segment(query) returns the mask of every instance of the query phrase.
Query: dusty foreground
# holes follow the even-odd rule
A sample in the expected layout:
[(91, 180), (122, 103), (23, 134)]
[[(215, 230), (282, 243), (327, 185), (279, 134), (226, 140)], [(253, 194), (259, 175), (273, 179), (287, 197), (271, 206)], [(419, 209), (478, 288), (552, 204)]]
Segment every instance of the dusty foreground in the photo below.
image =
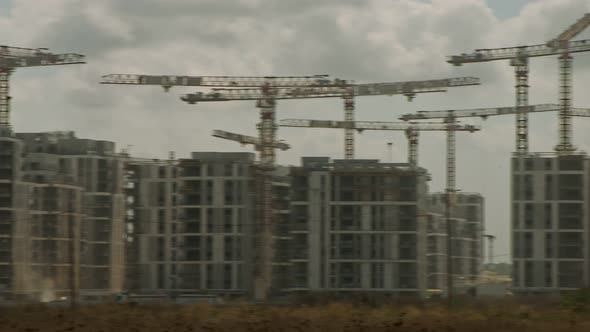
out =
[(15, 308), (0, 308), (0, 331), (44, 332), (49, 331), (166, 331), (170, 332), (207, 331), (367, 331), (418, 331), (423, 332), (446, 331), (496, 331), (503, 332), (516, 331), (520, 332), (527, 331), (543, 332), (548, 331), (590, 331), (590, 314), (576, 313), (564, 309), (500, 303), (460, 307), (449, 314), (444, 308), (437, 306), (422, 308), (414, 306), (384, 306), (375, 308), (354, 306), (349, 304), (336, 303), (320, 306), (275, 307), (271, 306), (237, 305), (219, 307), (208, 305), (174, 306), (148, 306), (108, 305), (81, 307), (75, 311), (63, 308), (49, 308), (38, 306)]

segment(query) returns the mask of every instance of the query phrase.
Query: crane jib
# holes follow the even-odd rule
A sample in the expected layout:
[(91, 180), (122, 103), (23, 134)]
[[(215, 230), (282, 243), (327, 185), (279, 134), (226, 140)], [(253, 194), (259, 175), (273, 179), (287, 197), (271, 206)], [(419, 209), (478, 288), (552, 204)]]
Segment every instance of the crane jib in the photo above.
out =
[(178, 76), (169, 76), (147, 75), (139, 75), (137, 83), (145, 85), (175, 85), (196, 86), (200, 86), (202, 83), (202, 77)]
[[(563, 52), (559, 49), (555, 49), (544, 44), (535, 45), (503, 48), (489, 49), (478, 49), (474, 52), (470, 53), (465, 53), (458, 55), (454, 55), (447, 57), (447, 62), (454, 64), (484, 62), (498, 60), (506, 60), (521, 57), (535, 57), (559, 55)], [(581, 40), (570, 42), (568, 46), (568, 52), (571, 53), (586, 52), (590, 51), (590, 40)]]

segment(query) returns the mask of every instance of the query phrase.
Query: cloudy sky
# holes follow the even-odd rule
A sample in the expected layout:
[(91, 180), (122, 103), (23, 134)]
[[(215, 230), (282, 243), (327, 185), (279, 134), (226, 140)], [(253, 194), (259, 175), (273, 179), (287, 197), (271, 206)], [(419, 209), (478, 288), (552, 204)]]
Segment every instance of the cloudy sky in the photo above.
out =
[[(515, 104), (513, 71), (506, 61), (453, 67), (445, 62), (445, 56), (485, 48), (545, 43), (590, 10), (590, 1), (583, 0), (231, 0), (0, 0), (0, 41), (7, 46), (46, 47), (57, 53), (74, 52), (87, 55), (87, 64), (18, 70), (13, 77), (11, 91), (13, 98), (12, 119), (16, 132), (75, 130), (79, 137), (116, 141), (121, 148), (130, 145), (133, 154), (144, 157), (164, 158), (172, 149), (181, 158), (193, 151), (249, 151), (253, 149), (210, 137), (211, 130), (217, 128), (256, 136), (257, 113), (252, 102), (235, 102), (189, 105), (178, 100), (179, 95), (194, 91), (190, 88), (176, 88), (167, 94), (157, 87), (98, 85), (101, 75), (113, 73), (196, 75), (293, 75), (326, 74), (359, 82), (376, 82), (435, 79), (448, 77), (473, 76), (481, 78), (482, 86), (453, 89), (447, 93), (419, 95), (411, 104), (402, 97), (358, 97), (356, 116), (358, 120), (394, 121), (401, 114), (414, 111), (509, 106)], [(514, 148), (514, 117), (508, 116), (483, 121), (484, 130), (476, 134), (458, 133), (458, 187), (465, 192), (481, 192), (486, 198), (487, 233), (497, 235), (497, 260), (509, 260), (509, 157)], [(317, 129), (280, 128), (279, 137), (292, 144), (292, 150), (279, 153), (279, 163), (298, 165), (301, 156), (343, 157), (343, 132)], [(557, 59), (553, 57), (531, 60), (530, 104), (558, 102)], [(388, 159), (387, 142), (394, 142), (394, 160), (403, 162), (407, 159), (406, 142), (402, 132), (366, 132), (357, 136), (357, 158)], [(278, 118), (343, 119), (342, 101), (338, 99), (280, 101), (278, 108)], [(419, 163), (432, 173), (431, 190), (438, 191), (444, 187), (444, 133), (422, 133)], [(557, 114), (543, 114), (531, 116), (531, 151), (551, 151), (557, 140)], [(576, 107), (589, 106), (590, 55), (579, 54), (575, 56), (574, 93)], [(589, 119), (576, 119), (574, 130), (575, 144), (588, 152), (590, 143)], [(590, 33), (586, 32), (577, 37), (590, 39)]]

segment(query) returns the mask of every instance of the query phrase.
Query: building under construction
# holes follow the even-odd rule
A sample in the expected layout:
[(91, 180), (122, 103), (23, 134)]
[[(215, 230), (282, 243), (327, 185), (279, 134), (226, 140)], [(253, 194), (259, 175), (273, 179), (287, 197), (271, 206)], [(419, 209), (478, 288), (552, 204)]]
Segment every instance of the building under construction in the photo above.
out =
[[(435, 263), (444, 271), (446, 255), (443, 245), (433, 256), (428, 251), (430, 236), (442, 235), (426, 227), (444, 227), (445, 221), (436, 211), (435, 195), (429, 201), (426, 170), (405, 164), (380, 163), (376, 160), (335, 160), (304, 157), (302, 167), (277, 167), (273, 174), (272, 279), (269, 288), (271, 297), (314, 292), (335, 292), (340, 293), (367, 292), (425, 297), (429, 288), (445, 288), (429, 280), (446, 277), (426, 264), (433, 258), (439, 259)], [(127, 287), (132, 293), (173, 297), (192, 294), (212, 294), (220, 296), (254, 298), (260, 228), (256, 221), (258, 170), (252, 153), (195, 152), (190, 159), (164, 160), (128, 159), (126, 170), (127, 186), (128, 256)], [(461, 225), (454, 240), (456, 251), (457, 279), (466, 279), (465, 285), (477, 278), (481, 261), (481, 240), (473, 239), (481, 232), (483, 221), (483, 199), (477, 194), (459, 195), (454, 221)]]
[(557, 293), (590, 286), (590, 251), (587, 246), (590, 242), (589, 187), (590, 159), (583, 153), (573, 153), (566, 155), (557, 155), (553, 153), (529, 153), (525, 155), (515, 155), (512, 159), (512, 209), (513, 291), (519, 294), (538, 294)]
[(331, 160), (322, 156), (302, 159), (302, 166), (292, 168), (291, 234), (292, 240), (291, 250), (292, 274), (293, 281), (288, 291), (295, 292), (329, 291), (341, 293), (346, 292), (372, 292), (398, 296), (407, 295), (426, 296), (427, 283), (424, 259), (426, 255), (426, 241), (427, 183), (428, 175), (425, 169), (410, 167), (406, 164), (381, 163), (377, 160)]
[[(128, 253), (127, 286), (132, 293), (170, 296), (203, 293), (225, 296), (252, 296), (255, 268), (255, 251), (257, 230), (255, 221), (256, 191), (254, 153), (193, 152), (191, 159), (167, 160), (150, 160), (129, 158), (126, 169), (127, 179)], [(280, 221), (288, 212), (288, 179), (284, 176), (286, 172), (279, 168), (273, 182), (273, 205), (278, 225), (275, 234), (275, 280), (272, 289), (281, 289), (285, 285), (287, 260), (283, 244), (288, 234), (284, 228), (280, 230)]]
[[(452, 267), (453, 284), (459, 292), (465, 291), (479, 281), (483, 266), (484, 202), (483, 196), (476, 193), (456, 193), (451, 220), (451, 253), (453, 258)], [(427, 223), (427, 263), (428, 285), (429, 289), (445, 289), (445, 285), (447, 273), (447, 221), (444, 216), (446, 195), (442, 193), (430, 194), (429, 212)]]
[(1, 222), (0, 263), (2, 267), (0, 277), (0, 286), (5, 299), (40, 300), (51, 300), (58, 296), (81, 296), (85, 298), (104, 297), (122, 288), (124, 265), (123, 235), (124, 212), (122, 171), (123, 161), (114, 152), (114, 143), (76, 138), (72, 132), (51, 132), (18, 134), (0, 138), (1, 151), (0, 166), (0, 218)]
[[(195, 152), (191, 158), (160, 160), (134, 158), (126, 154), (115, 154), (113, 142), (78, 139), (70, 132), (20, 134), (1, 138), (0, 187), (0, 281), (5, 298), (50, 299), (54, 296), (70, 296), (73, 288), (82, 299), (105, 296), (124, 289), (134, 293), (168, 296), (203, 293), (234, 297), (254, 298), (260, 228), (256, 221), (258, 167), (252, 153)], [(355, 292), (361, 291), (424, 296), (428, 288), (438, 288), (429, 273), (431, 227), (444, 225), (444, 219), (433, 210), (436, 205), (429, 199), (426, 170), (405, 164), (387, 164), (372, 160), (331, 160), (327, 158), (303, 158), (302, 167), (278, 167), (273, 171), (272, 278), (269, 287), (271, 296), (314, 291)], [(475, 277), (477, 257), (463, 257), (466, 267), (455, 275)], [(482, 255), (474, 247), (475, 241), (465, 240), (472, 245), (459, 256)], [(453, 219), (462, 224), (474, 223), (476, 218), (458, 216)], [(459, 195), (458, 214), (463, 200)], [(446, 256), (438, 251), (441, 261)]]

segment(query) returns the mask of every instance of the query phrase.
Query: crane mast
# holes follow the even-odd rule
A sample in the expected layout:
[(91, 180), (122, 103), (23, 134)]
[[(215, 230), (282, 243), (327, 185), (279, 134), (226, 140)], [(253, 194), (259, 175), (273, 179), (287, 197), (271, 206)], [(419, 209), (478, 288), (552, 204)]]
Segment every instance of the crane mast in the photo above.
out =
[[(456, 66), (460, 66), (467, 63), (476, 63), (500, 60), (509, 60), (515, 71), (516, 107), (522, 110), (528, 105), (528, 79), (529, 73), (528, 58), (557, 55), (563, 57), (563, 61), (559, 60), (561, 64), (560, 75), (560, 106), (564, 110), (571, 106), (571, 61), (564, 57), (563, 52), (545, 44), (523, 46), (489, 49), (477, 49), (473, 52), (469, 54), (464, 53), (447, 57), (447, 62)], [(528, 151), (529, 146), (528, 137), (528, 118), (524, 111), (516, 114), (516, 129), (515, 147), (517, 155), (525, 155)], [(571, 127), (569, 117), (566, 115), (567, 111), (562, 111), (562, 117), (560, 117), (560, 149), (566, 151), (570, 151), (572, 147), (568, 143), (571, 136)], [(569, 43), (568, 53), (586, 52), (590, 51), (590, 40), (581, 40)]]
[(515, 75), (516, 100), (515, 102), (517, 110), (516, 117), (516, 151), (517, 151), (523, 154), (529, 151), (528, 140), (529, 133), (528, 124), (528, 116), (524, 109), (528, 106), (528, 91), (529, 87), (528, 83), (529, 73), (529, 67), (528, 58), (522, 54), (519, 54), (518, 56), (512, 59), (510, 64), (514, 67)]
[(479, 126), (469, 125), (463, 125), (456, 123), (446, 123), (434, 122), (428, 123), (422, 122), (418, 123), (398, 122), (366, 121), (342, 121), (320, 120), (294, 119), (284, 119), (278, 122), (281, 127), (327, 128), (330, 129), (344, 129), (352, 131), (374, 130), (381, 131), (404, 131), (408, 140), (408, 163), (414, 167), (418, 167), (418, 131), (467, 131), (472, 133), (480, 130)]
[(569, 41), (583, 31), (590, 23), (590, 13), (586, 13), (581, 19), (564, 31), (554, 39), (548, 42), (546, 46), (561, 50), (559, 58), (559, 80), (560, 78), (559, 93), (560, 108), (559, 117), (559, 142), (555, 149), (559, 154), (567, 154), (576, 150), (572, 143), (572, 119), (571, 115), (572, 99), (572, 81), (573, 59), (570, 53)]
[(416, 167), (418, 166), (418, 153), (419, 135), (419, 131), (412, 127), (405, 130), (405, 134), (408, 144), (408, 162), (411, 166)]
[(5, 46), (0, 46), (0, 134), (11, 135), (12, 130), (10, 120), (10, 97), (9, 93), (10, 83), (10, 77), (13, 71), (18, 68), (59, 65), (76, 64), (84, 63), (84, 56), (72, 53), (58, 54), (49, 53), (44, 49), (35, 49)]
[[(479, 79), (474, 77), (457, 77), (453, 78), (419, 81), (412, 81), (354, 84), (338, 79), (334, 80), (334, 86), (322, 86), (275, 88), (274, 99), (296, 99), (341, 97), (344, 102), (344, 121), (354, 121), (355, 96), (388, 95), (404, 95), (410, 101), (419, 93), (446, 92), (448, 87), (480, 85)], [(238, 89), (218, 88), (209, 93), (198, 92), (182, 96), (180, 99), (190, 104), (206, 101), (253, 100), (259, 100), (265, 98), (259, 89), (250, 88)], [(354, 131), (345, 127), (344, 134), (345, 159), (354, 159)]]
[(264, 97), (257, 102), (257, 106), (260, 110), (260, 122), (257, 126), (259, 131), (260, 143), (260, 167), (258, 176), (256, 176), (256, 184), (257, 192), (262, 192), (262, 199), (257, 201), (256, 212), (259, 217), (258, 229), (255, 230), (255, 234), (260, 238), (255, 243), (260, 246), (256, 259), (259, 260), (255, 266), (255, 299), (266, 299), (270, 290), (270, 286), (272, 281), (272, 264), (274, 257), (274, 243), (272, 233), (272, 216), (273, 212), (272, 205), (272, 171), (274, 170), (276, 158), (274, 144), (276, 140), (276, 134), (277, 126), (275, 122), (275, 111), (276, 101), (274, 98), (273, 82), (268, 79), (261, 88), (261, 92)]
[[(350, 122), (354, 121), (354, 109), (355, 103), (353, 90), (351, 87), (347, 87), (343, 96), (344, 103), (345, 121)], [(351, 128), (346, 128), (345, 131), (344, 142), (345, 140), (345, 159), (354, 159), (354, 132)]]

